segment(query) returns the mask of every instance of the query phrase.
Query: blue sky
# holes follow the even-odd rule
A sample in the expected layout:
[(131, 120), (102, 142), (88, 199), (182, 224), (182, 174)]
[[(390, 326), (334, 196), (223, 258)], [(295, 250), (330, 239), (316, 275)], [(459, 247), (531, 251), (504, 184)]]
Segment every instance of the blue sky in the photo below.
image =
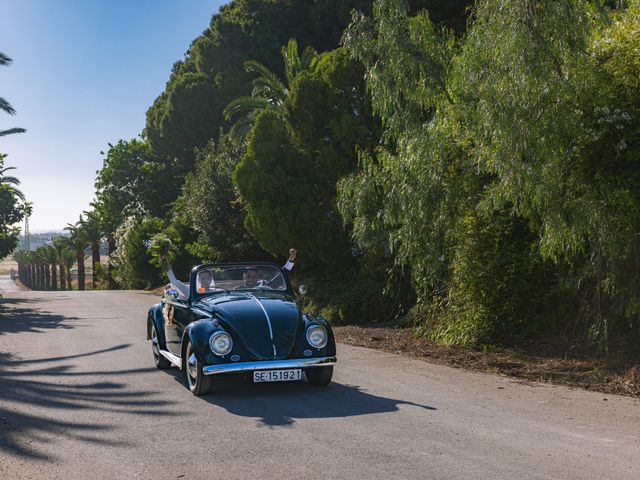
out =
[(211, 17), (225, 1), (210, 0), (0, 0), (0, 9), (3, 27), (0, 31), (0, 51), (13, 58), (13, 66), (0, 68), (0, 96), (8, 100), (18, 112), (14, 117), (0, 113), (0, 130), (12, 127), (26, 127), (27, 133), (0, 138), (0, 152), (9, 154), (5, 165), (18, 167), (14, 174), (22, 181), (21, 189), (34, 205), (34, 212), (30, 220), (31, 231), (60, 230), (69, 222), (74, 222), (93, 198), (95, 173), (102, 165), (101, 151), (107, 150), (107, 144), (136, 137), (144, 127), (146, 110), (164, 87), (174, 62), (182, 58), (191, 43), (208, 25)]

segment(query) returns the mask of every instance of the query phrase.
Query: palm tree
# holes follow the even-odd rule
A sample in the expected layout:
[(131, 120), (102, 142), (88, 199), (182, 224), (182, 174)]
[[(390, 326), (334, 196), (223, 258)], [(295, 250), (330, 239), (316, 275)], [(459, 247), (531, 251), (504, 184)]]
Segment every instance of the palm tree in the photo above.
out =
[[(12, 134), (21, 133), (25, 133), (27, 129), (16, 127), (12, 128), (3, 130), (0, 130), (0, 137), (6, 136)], [(4, 101), (4, 99), (0, 98), (0, 101)]]
[[(66, 272), (64, 259), (65, 251), (69, 251), (65, 243), (65, 237), (58, 236), (60, 237), (52, 237), (52, 246), (55, 252), (55, 256), (56, 258), (55, 262), (57, 265), (59, 270), (60, 288), (62, 290), (66, 290), (67, 283), (66, 280)], [(75, 258), (75, 255), (72, 257)]]
[(76, 261), (76, 252), (71, 243), (69, 237), (60, 236), (53, 239), (53, 246), (56, 251), (57, 261), (60, 271), (60, 277), (61, 289), (72, 289), (71, 275), (70, 271)]
[(29, 268), (28, 268), (30, 260), (27, 251), (20, 249), (13, 252), (12, 256), (13, 260), (18, 263), (18, 277), (21, 283), (26, 286), (29, 286)]
[(41, 277), (39, 288), (45, 290), (50, 290), (52, 286), (52, 280), (51, 276), (49, 252), (47, 245), (43, 245), (38, 247), (35, 253)]
[(74, 250), (66, 247), (63, 251), (61, 267), (63, 264), (66, 275), (66, 284), (68, 289), (72, 291), (71, 269), (76, 261), (76, 256)]
[(84, 251), (88, 244), (82, 228), (83, 219), (81, 214), (79, 221), (75, 224), (67, 224), (65, 230), (69, 231), (71, 235), (68, 239), (69, 246), (75, 251), (78, 271), (77, 275), (78, 277), (78, 290), (85, 290), (85, 284)]
[(52, 290), (58, 290), (58, 268), (57, 270), (58, 262), (58, 256), (56, 250), (52, 244), (46, 244), (39, 248), (41, 256), (46, 263), (45, 266), (45, 272), (49, 271), (48, 272), (48, 276), (50, 279), (50, 286)]
[(299, 55), (297, 42), (293, 37), (281, 51), (283, 58), (286, 84), (273, 72), (260, 62), (250, 60), (244, 63), (246, 72), (259, 75), (252, 82), (253, 89), (251, 95), (237, 98), (229, 103), (224, 110), (226, 120), (236, 119), (232, 125), (230, 133), (237, 141), (242, 141), (254, 123), (259, 113), (268, 109), (283, 113), (284, 109), (284, 102), (295, 79), (299, 74), (305, 71), (313, 71), (318, 62), (318, 54), (312, 47), (308, 47)]
[(96, 272), (96, 267), (100, 262), (100, 245), (104, 233), (98, 213), (94, 211), (84, 212), (86, 215), (86, 220), (82, 220), (82, 231), (86, 239), (91, 246), (92, 252), (92, 266), (93, 276)]
[(20, 274), (20, 279), (23, 284), (29, 288), (33, 287), (34, 278), (34, 274), (32, 252), (27, 250), (20, 250), (16, 251), (14, 255), (17, 255), (16, 261), (19, 261), (19, 266), (22, 265), (22, 270), (23, 270)]
[(29, 254), (31, 259), (31, 263), (33, 271), (33, 279), (31, 288), (35, 290), (43, 290), (45, 286), (45, 279), (44, 264), (41, 253), (38, 249), (34, 251), (30, 251)]
[(107, 275), (108, 289), (112, 290), (116, 288), (116, 284), (113, 278), (112, 271), (112, 255), (116, 249), (115, 232), (120, 224), (120, 218), (116, 216), (107, 208), (105, 204), (99, 200), (93, 202), (90, 204), (93, 209), (93, 215), (99, 219), (100, 227), (106, 237), (108, 250), (107, 257)]
[[(0, 110), (1, 110), (10, 115), (15, 115), (16, 111), (10, 104), (8, 101), (1, 97), (0, 98)], [(0, 130), (0, 137), (5, 136), (10, 134), (21, 133), (27, 132), (22, 128), (12, 128), (5, 130)], [(0, 51), (0, 66), (10, 66), (13, 60), (5, 54)]]
[(17, 188), (20, 184), (20, 181), (16, 176), (6, 175), (6, 172), (17, 169), (14, 167), (4, 167), (4, 158), (7, 156), (4, 154), (0, 154), (0, 186), (5, 186), (7, 190), (8, 190), (19, 199), (26, 204), (24, 194)]

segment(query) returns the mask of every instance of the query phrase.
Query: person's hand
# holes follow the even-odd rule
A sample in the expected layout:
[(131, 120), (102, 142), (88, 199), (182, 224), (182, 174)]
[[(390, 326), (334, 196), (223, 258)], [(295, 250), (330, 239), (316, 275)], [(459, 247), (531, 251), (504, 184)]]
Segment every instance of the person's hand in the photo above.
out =
[(297, 249), (293, 248), (292, 247), (289, 251), (289, 261), (294, 262), (297, 255)]

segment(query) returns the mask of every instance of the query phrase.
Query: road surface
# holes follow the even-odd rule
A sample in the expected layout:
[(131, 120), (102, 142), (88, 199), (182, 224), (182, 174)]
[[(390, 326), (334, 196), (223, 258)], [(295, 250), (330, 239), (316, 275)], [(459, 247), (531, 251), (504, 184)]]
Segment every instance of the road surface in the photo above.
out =
[(640, 400), (541, 384), (526, 384), (507, 378), (458, 370), (362, 348), (338, 345), (339, 361), (332, 384), (325, 389), (302, 384), (249, 384), (227, 379), (223, 392), (197, 398), (188, 391), (182, 372), (155, 370), (145, 328), (146, 310), (157, 298), (143, 292), (6, 292), (0, 302), (0, 479), (144, 478), (171, 479), (324, 479), (640, 479)]
[(14, 292), (20, 291), (19, 287), (15, 283), (11, 278), (10, 275), (0, 275), (0, 293), (4, 295)]

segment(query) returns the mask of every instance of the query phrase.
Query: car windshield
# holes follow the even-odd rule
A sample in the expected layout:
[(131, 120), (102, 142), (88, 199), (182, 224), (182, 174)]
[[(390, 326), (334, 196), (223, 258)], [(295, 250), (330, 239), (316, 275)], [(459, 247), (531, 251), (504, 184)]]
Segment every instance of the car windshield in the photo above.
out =
[(220, 265), (208, 267), (203, 267), (196, 272), (196, 293), (203, 294), (210, 292), (214, 292), (234, 290), (272, 290), (283, 291), (287, 289), (286, 283), (281, 270), (275, 266), (265, 265), (241, 264), (236, 264), (232, 265)]

